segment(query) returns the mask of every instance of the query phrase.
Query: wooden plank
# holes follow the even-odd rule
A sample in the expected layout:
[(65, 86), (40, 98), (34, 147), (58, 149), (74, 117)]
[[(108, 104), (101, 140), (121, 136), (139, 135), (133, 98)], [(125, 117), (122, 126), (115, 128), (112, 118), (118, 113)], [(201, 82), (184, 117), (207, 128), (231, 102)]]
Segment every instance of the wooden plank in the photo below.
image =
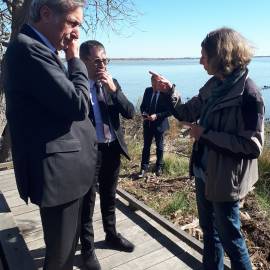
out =
[(6, 186), (2, 188), (0, 188), (0, 191), (3, 193), (7, 191), (13, 190), (17, 189), (17, 186), (13, 185), (9, 185), (11, 186)]
[(18, 206), (12, 207), (11, 210), (13, 214), (16, 220), (16, 216), (19, 215), (34, 211), (35, 210), (39, 209), (40, 208), (36, 205), (30, 203), (29, 205), (25, 204)]
[(17, 186), (16, 182), (10, 179), (6, 179), (6, 180), (2, 182), (1, 180), (0, 185), (0, 190), (5, 189), (8, 187), (17, 187)]
[(9, 270), (32, 270), (36, 269), (32, 258), (20, 232), (16, 225), (14, 221), (13, 216), (2, 193), (0, 193), (0, 241), (2, 250), (4, 254), (5, 260), (7, 262)]
[(202, 267), (197, 265), (197, 268), (192, 267), (192, 268), (185, 264), (183, 262), (180, 258), (176, 257), (173, 257), (158, 264), (151, 266), (153, 267), (148, 268), (148, 270), (162, 270), (166, 269), (181, 270), (190, 270), (199, 269), (198, 267)]
[(0, 170), (8, 170), (13, 169), (13, 162), (3, 162), (5, 163), (0, 163)]
[(136, 246), (135, 251), (129, 254), (122, 252), (116, 252), (110, 256), (108, 256), (102, 259), (100, 259), (100, 263), (103, 270), (110, 269), (117, 267), (123, 264), (125, 264), (139, 257), (141, 257), (152, 252), (162, 248), (162, 247), (163, 246), (153, 239), (151, 239), (147, 241), (142, 241), (140, 244), (136, 243)]
[(169, 252), (168, 251), (167, 249), (163, 248), (162, 248), (149, 253), (144, 255), (119, 266), (110, 269), (117, 270), (135, 270), (133, 269), (139, 270), (143, 270), (149, 268), (154, 265), (158, 263), (173, 257), (173, 254)]
[(14, 170), (13, 169), (9, 169), (9, 170), (0, 171), (0, 176), (13, 174), (14, 176)]

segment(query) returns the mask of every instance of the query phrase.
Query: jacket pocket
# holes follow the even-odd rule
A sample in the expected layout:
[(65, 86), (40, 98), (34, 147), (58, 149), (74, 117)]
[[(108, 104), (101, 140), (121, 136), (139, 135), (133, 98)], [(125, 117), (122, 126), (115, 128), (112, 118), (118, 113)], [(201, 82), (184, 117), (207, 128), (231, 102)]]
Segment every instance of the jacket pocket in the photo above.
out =
[(77, 152), (81, 150), (81, 145), (79, 140), (75, 139), (70, 139), (72, 140), (58, 140), (46, 143), (46, 154), (60, 153), (69, 152)]

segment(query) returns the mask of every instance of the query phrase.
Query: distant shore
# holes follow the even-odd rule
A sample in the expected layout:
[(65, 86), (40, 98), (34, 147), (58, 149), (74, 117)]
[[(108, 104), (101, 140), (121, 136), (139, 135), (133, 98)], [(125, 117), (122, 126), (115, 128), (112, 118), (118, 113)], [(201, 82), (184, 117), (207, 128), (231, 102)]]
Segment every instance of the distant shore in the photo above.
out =
[[(113, 60), (130, 61), (141, 61), (164, 60), (187, 60), (198, 59), (201, 57), (174, 57), (176, 58), (170, 57), (160, 57), (154, 58), (148, 57), (150, 58), (144, 57), (146, 58), (142, 57), (135, 57), (133, 58), (111, 58), (109, 59), (115, 61)], [(259, 58), (270, 57), (270, 56), (254, 56), (254, 58)]]

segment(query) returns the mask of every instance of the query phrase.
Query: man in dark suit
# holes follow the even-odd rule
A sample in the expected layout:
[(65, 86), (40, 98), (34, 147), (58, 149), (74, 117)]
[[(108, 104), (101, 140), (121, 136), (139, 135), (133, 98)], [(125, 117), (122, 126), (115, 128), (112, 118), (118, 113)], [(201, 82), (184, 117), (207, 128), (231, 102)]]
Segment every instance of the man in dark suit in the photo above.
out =
[(150, 151), (151, 146), (153, 138), (155, 138), (156, 146), (156, 154), (157, 158), (156, 163), (155, 172), (157, 176), (160, 176), (162, 172), (163, 159), (164, 141), (164, 132), (169, 129), (169, 125), (168, 118), (171, 114), (166, 101), (167, 99), (164, 93), (162, 93), (157, 89), (154, 81), (152, 79), (152, 87), (146, 88), (140, 108), (142, 114), (143, 120), (143, 131), (144, 145), (142, 153), (141, 170), (138, 176), (140, 178), (144, 177), (145, 173), (149, 167)]
[[(96, 132), (98, 141), (98, 158), (96, 172), (97, 181), (99, 185), (100, 203), (104, 230), (106, 234), (105, 242), (109, 247), (123, 251), (132, 252), (135, 246), (116, 231), (116, 226), (115, 206), (116, 202), (116, 191), (120, 167), (120, 160), (121, 154), (129, 159), (127, 148), (122, 131), (119, 117), (120, 115), (127, 119), (131, 119), (134, 114), (134, 106), (128, 100), (123, 93), (117, 80), (113, 79), (106, 68), (108, 61), (104, 47), (99, 41), (91, 40), (83, 43), (80, 47), (80, 57), (84, 62), (88, 70), (90, 89), (91, 107), (89, 116), (96, 128)], [(91, 225), (91, 219), (93, 212), (93, 204), (95, 199), (95, 195), (91, 189), (84, 201), (82, 219), (82, 229), (80, 238), (82, 246), (82, 254), (88, 254), (93, 248), (93, 229)]]
[[(83, 11), (84, 1), (38, 0), (32, 0), (30, 12), (30, 23), (23, 26), (17, 38), (8, 47), (5, 58), (5, 84), (7, 107), (7, 118), (10, 128), (13, 160), (17, 184), (20, 195), (26, 202), (30, 201), (40, 207), (40, 211), (46, 247), (44, 270), (73, 270), (73, 258), (75, 253), (81, 217), (82, 197), (94, 186), (94, 169), (96, 165), (97, 154), (96, 137), (94, 127), (88, 117), (89, 107), (88, 76), (85, 65), (79, 58), (79, 47), (78, 43), (79, 27), (83, 20)], [(64, 49), (67, 62), (67, 70), (61, 62), (57, 55), (57, 51)]]

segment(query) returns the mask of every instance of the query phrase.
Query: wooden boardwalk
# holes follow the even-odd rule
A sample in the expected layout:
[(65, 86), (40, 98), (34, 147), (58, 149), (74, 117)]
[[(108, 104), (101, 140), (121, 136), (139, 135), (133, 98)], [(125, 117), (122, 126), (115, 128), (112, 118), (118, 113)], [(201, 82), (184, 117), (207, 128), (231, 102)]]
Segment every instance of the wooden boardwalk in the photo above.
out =
[[(117, 228), (119, 232), (125, 236), (136, 245), (135, 251), (131, 253), (127, 253), (113, 250), (107, 248), (104, 243), (104, 235), (99, 206), (99, 199), (97, 195), (96, 206), (94, 216), (94, 224), (96, 253), (100, 261), (103, 270), (141, 270), (145, 269), (154, 270), (172, 270), (201, 269), (201, 255), (180, 240), (140, 211), (132, 212), (124, 199), (118, 198), (117, 211)], [(13, 170), (0, 171), (0, 190), (4, 195), (9, 206), (13, 214), (15, 221), (21, 232), (38, 269), (42, 269), (45, 249), (41, 224), (38, 207), (32, 204), (26, 205), (19, 197), (16, 186), (14, 174)], [(82, 269), (82, 264), (80, 256), (80, 247), (79, 245), (76, 253), (74, 269)]]

